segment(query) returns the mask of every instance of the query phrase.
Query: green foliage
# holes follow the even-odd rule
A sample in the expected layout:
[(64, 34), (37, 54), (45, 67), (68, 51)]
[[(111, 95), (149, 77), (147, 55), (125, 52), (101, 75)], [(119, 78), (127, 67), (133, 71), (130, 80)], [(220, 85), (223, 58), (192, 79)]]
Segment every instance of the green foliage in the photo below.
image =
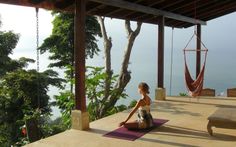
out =
[[(90, 117), (90, 121), (91, 121), (95, 120), (100, 118), (99, 117), (98, 113), (100, 112), (99, 110), (101, 106), (106, 104), (107, 102), (108, 101), (104, 101), (103, 96), (104, 98), (104, 83), (107, 75), (106, 74), (103, 67), (93, 67), (89, 66), (87, 67), (86, 78), (86, 95), (88, 102), (87, 109), (89, 113)], [(61, 109), (62, 115), (62, 120), (67, 127), (69, 128), (71, 123), (71, 117), (70, 119), (71, 112), (74, 108), (75, 104), (74, 95), (69, 91), (64, 91), (66, 92), (61, 92), (60, 95), (56, 96), (55, 97), (57, 105)], [(124, 105), (119, 105), (121, 106), (115, 106), (110, 110), (107, 112), (105, 116), (107, 116), (124, 110), (128, 107)], [(112, 93), (116, 92), (115, 85), (114, 85), (118, 77), (117, 75), (113, 75), (111, 79), (111, 88), (110, 93)], [(122, 93), (120, 98), (126, 98), (128, 94)]]
[(62, 114), (62, 120), (64, 125), (68, 127), (66, 128), (70, 128), (71, 124), (71, 119), (70, 114), (71, 116), (71, 110), (74, 109), (75, 103), (74, 96), (75, 95), (70, 92), (71, 91), (66, 91), (64, 92), (60, 92), (60, 94), (55, 96), (56, 104), (60, 109)]
[(42, 134), (44, 138), (57, 134), (66, 130), (67, 129), (65, 125), (62, 122), (61, 117), (58, 118), (54, 120), (52, 120), (48, 117), (45, 117), (43, 121), (42, 123), (41, 121), (41, 127), (40, 125), (42, 132)]
[[(57, 78), (57, 73), (51, 70), (48, 70), (39, 74), (36, 70), (31, 70), (27, 71), (22, 69), (12, 72), (8, 73), (1, 79), (0, 92), (0, 125), (3, 126), (7, 124), (10, 129), (9, 133), (11, 134), (11, 141), (16, 142), (22, 135), (19, 128), (24, 125), (24, 117), (33, 116), (35, 110), (39, 108), (41, 113), (39, 114), (45, 114), (50, 112), (51, 110), (49, 103), (49, 97), (47, 93), (49, 85), (55, 86), (61, 88), (62, 88), (61, 82), (64, 80)], [(37, 98), (39, 93), (39, 99)]]
[(188, 96), (186, 93), (179, 93), (179, 96), (185, 97)]
[(11, 66), (15, 64), (15, 63), (9, 56), (11, 53), (12, 55), (13, 50), (15, 47), (19, 39), (19, 35), (18, 34), (14, 34), (12, 31), (6, 32), (4, 32), (0, 31), (0, 68), (0, 77), (4, 75), (4, 74), (10, 70), (12, 70), (13, 66)]
[[(74, 58), (73, 54), (74, 52), (74, 14), (66, 13), (60, 13), (54, 12), (53, 14), (55, 18), (54, 17), (53, 24), (53, 28), (51, 36), (45, 39), (43, 43), (39, 49), (40, 49), (41, 53), (46, 53), (44, 52), (49, 51), (51, 54), (49, 58), (50, 60), (54, 60), (55, 62), (49, 64), (49, 67), (58, 67), (62, 68), (67, 66), (69, 65), (73, 66)], [(93, 57), (93, 55), (98, 53), (99, 49), (96, 43), (97, 41), (96, 36), (101, 36), (100, 27), (95, 17), (91, 16), (87, 16), (86, 19), (86, 55), (90, 57)]]
[[(90, 121), (95, 120), (100, 118), (99, 116), (100, 110), (102, 105), (105, 105), (109, 102), (104, 99), (104, 95), (105, 93), (104, 88), (105, 82), (107, 75), (105, 72), (103, 67), (93, 67), (89, 66), (87, 67), (86, 84), (86, 95), (89, 101), (88, 107), (88, 111), (90, 115)], [(110, 79), (111, 84), (110, 88), (109, 95), (116, 92), (115, 83), (117, 81), (118, 75), (113, 75), (111, 79)], [(124, 106), (117, 106), (108, 111), (106, 115), (105, 113), (105, 116), (113, 114), (117, 112), (122, 111), (128, 107)], [(123, 93), (120, 96), (120, 98), (126, 98), (127, 96), (127, 94)]]
[[(47, 94), (49, 85), (54, 86), (59, 88), (63, 88), (62, 83), (64, 80), (58, 77), (58, 73), (52, 70), (48, 70), (39, 73), (35, 70), (25, 70), (29, 63), (33, 63), (36, 62), (32, 59), (26, 58), (23, 57), (17, 60), (12, 60), (9, 56), (13, 51), (19, 39), (19, 35), (12, 32), (4, 32), (0, 31), (0, 96), (0, 146), (10, 146), (15, 144), (15, 146), (20, 146), (28, 143), (26, 137), (22, 135), (21, 128), (27, 119), (33, 118), (40, 121), (40, 126), (42, 126), (47, 122), (43, 118), (50, 115), (51, 110), (49, 101), (49, 97)], [(56, 126), (52, 126), (53, 134), (60, 131)], [(44, 131), (43, 127), (40, 128)]]
[(128, 108), (133, 108), (137, 103), (137, 101), (136, 100), (132, 100), (129, 105)]

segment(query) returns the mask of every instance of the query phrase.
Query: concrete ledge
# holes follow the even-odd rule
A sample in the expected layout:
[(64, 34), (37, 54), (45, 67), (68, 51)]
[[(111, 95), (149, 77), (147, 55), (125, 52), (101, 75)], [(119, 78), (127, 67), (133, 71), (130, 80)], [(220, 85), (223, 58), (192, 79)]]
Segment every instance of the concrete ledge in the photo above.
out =
[(72, 122), (72, 127), (70, 128), (77, 130), (85, 130), (89, 129), (89, 116), (88, 112), (83, 112), (79, 110), (73, 110), (71, 114)]
[(164, 88), (157, 88), (155, 91), (155, 99), (158, 100), (165, 100), (166, 98), (166, 89)]

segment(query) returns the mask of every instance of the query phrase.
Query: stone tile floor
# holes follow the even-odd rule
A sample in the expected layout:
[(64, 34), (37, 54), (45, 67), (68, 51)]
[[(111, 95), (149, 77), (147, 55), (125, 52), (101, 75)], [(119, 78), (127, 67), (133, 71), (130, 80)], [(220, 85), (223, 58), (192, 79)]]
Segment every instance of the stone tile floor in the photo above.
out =
[[(218, 98), (220, 97), (213, 98), (203, 97), (198, 100), (194, 98), (182, 97), (168, 97), (166, 101), (155, 101), (152, 105), (152, 113), (154, 118), (161, 118), (170, 120), (166, 124), (153, 130), (142, 137), (134, 141), (129, 141), (123, 140), (104, 137), (102, 135), (117, 128), (118, 123), (125, 119), (128, 113), (128, 111), (121, 112), (113, 115), (90, 123), (90, 130), (87, 131), (69, 130), (51, 137), (27, 145), (27, 147), (170, 147), (215, 147), (236, 147), (236, 130), (230, 129), (225, 129), (213, 128), (214, 136), (209, 136), (206, 128), (208, 123), (207, 117), (213, 113), (218, 107), (236, 107), (236, 98)], [(134, 116), (131, 120), (135, 120)]]

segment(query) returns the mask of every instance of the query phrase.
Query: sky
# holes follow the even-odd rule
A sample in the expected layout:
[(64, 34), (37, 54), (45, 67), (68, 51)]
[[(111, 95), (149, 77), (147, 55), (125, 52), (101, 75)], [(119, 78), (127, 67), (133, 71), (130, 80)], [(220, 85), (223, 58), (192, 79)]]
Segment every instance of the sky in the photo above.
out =
[[(204, 87), (216, 89), (216, 94), (225, 94), (227, 88), (236, 87), (236, 67), (235, 69), (236, 61), (236, 13), (231, 13), (231, 14), (209, 21), (208, 21), (206, 26), (202, 26), (202, 40), (209, 50), (206, 67)], [(123, 99), (119, 101), (120, 104), (124, 103), (125, 104), (134, 99), (138, 99), (140, 97), (137, 91), (137, 86), (139, 82), (144, 81), (148, 83), (151, 89), (151, 93), (150, 96), (154, 99), (156, 84), (157, 86), (157, 40), (158, 26), (149, 24), (143, 24), (139, 35), (136, 39), (133, 48), (130, 60), (129, 69), (132, 73), (132, 78), (126, 89), (126, 93), (130, 96), (128, 99)], [(2, 23), (1, 31), (6, 31), (11, 30), (20, 35), (20, 39), (18, 44), (11, 57), (15, 59), (22, 57), (22, 56), (36, 59), (36, 26), (35, 9), (27, 7), (0, 4), (0, 15)], [(173, 58), (173, 78), (171, 95), (177, 95), (181, 92), (187, 92), (184, 83), (184, 74), (183, 49), (192, 35), (195, 27), (191, 27), (186, 29), (173, 29), (173, 49), (174, 53)], [(105, 23), (108, 35), (112, 37), (113, 44), (112, 51), (112, 67), (115, 73), (119, 73), (124, 52), (125, 47), (127, 43), (127, 37), (124, 26), (124, 21), (116, 19), (106, 18)], [(172, 28), (168, 27), (165, 27), (165, 67), (164, 76), (165, 74), (164, 84), (167, 91), (167, 95), (170, 95), (170, 80), (171, 48)], [(39, 9), (39, 27), (40, 45), (44, 39), (50, 35), (52, 30), (52, 23), (53, 18), (50, 11)], [(96, 56), (92, 59), (86, 60), (86, 65), (95, 66), (104, 66), (103, 44), (102, 39), (98, 38), (98, 44), (101, 51), (98, 56)], [(195, 76), (195, 55), (192, 53), (188, 53), (188, 63), (191, 73)], [(48, 53), (40, 55), (40, 70), (43, 71), (51, 61), (48, 60)], [(49, 93), (51, 96), (58, 94), (58, 90), (52, 87), (51, 86)], [(195, 42), (193, 41), (189, 47), (191, 48), (195, 48)], [(36, 68), (36, 64), (31, 64), (28, 68)], [(55, 69), (62, 75), (64, 74), (61, 70)], [(132, 27), (135, 28), (136, 23), (132, 22)]]

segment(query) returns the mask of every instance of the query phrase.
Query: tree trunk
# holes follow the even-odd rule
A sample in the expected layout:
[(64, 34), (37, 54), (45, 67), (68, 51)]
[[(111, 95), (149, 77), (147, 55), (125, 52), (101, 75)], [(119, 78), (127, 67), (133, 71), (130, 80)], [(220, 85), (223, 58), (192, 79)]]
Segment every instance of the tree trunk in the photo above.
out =
[(116, 103), (119, 98), (119, 97), (123, 92), (126, 86), (130, 80), (131, 78), (130, 71), (128, 71), (128, 67), (131, 53), (134, 42), (136, 38), (140, 32), (142, 23), (141, 22), (137, 22), (137, 26), (134, 32), (131, 28), (130, 21), (126, 20), (125, 22), (125, 26), (128, 37), (128, 41), (127, 45), (125, 49), (125, 52), (123, 60), (119, 77), (115, 87), (116, 91), (114, 94), (110, 95), (109, 96), (107, 99), (108, 102), (104, 104), (100, 111), (100, 118), (104, 116), (108, 110), (115, 106)]
[(38, 140), (40, 140), (41, 136), (40, 130), (38, 126), (38, 120), (34, 119), (36, 118), (32, 118), (27, 120), (26, 121), (27, 134), (29, 141), (30, 142), (34, 142)]
[(97, 17), (100, 24), (100, 26), (103, 38), (104, 46), (105, 63), (105, 71), (107, 76), (106, 76), (104, 88), (104, 96), (103, 101), (105, 102), (109, 96), (110, 92), (111, 82), (112, 75), (113, 73), (111, 69), (111, 54), (112, 42), (111, 37), (108, 37), (107, 34), (105, 26), (104, 21), (105, 18), (103, 18), (99, 16)]

